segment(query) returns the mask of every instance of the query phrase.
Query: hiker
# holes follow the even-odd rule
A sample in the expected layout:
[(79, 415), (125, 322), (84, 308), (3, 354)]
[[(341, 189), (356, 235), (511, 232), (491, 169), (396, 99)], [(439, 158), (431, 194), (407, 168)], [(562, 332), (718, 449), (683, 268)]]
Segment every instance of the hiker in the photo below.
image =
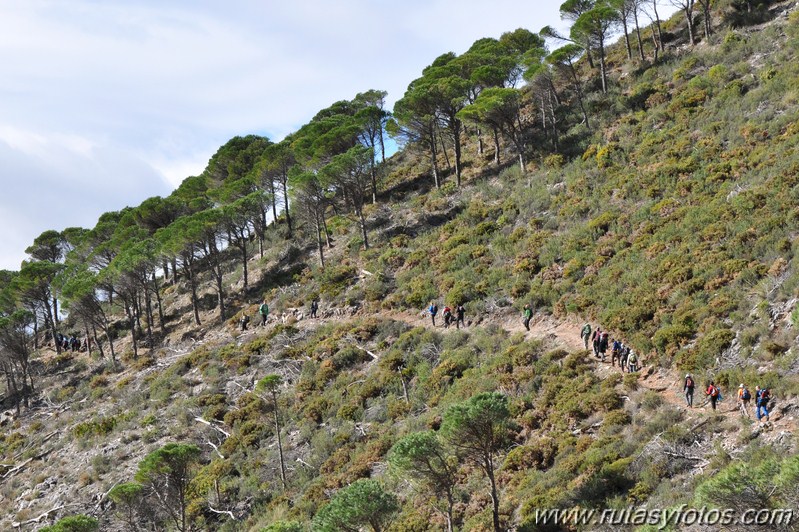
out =
[(240, 322), (240, 330), (242, 331), (246, 331), (247, 329), (248, 324), (250, 320), (249, 316), (245, 313), (241, 315)]
[[(768, 403), (771, 397), (770, 392), (766, 387), (761, 389), (758, 385), (756, 388), (756, 416), (759, 421), (762, 421), (762, 417), (766, 417), (765, 418), (768, 423), (769, 420)], [(762, 410), (765, 413), (761, 413), (761, 408)]]
[(627, 358), (628, 370), (629, 373), (633, 373), (637, 371), (638, 367), (637, 366), (637, 357), (634, 351), (630, 350), (630, 352)]
[(742, 383), (739, 386), (738, 393), (737, 402), (742, 414), (746, 416), (747, 418), (751, 418), (749, 411), (749, 406), (751, 398), (751, 394), (747, 387)]
[(593, 350), (595, 358), (599, 358), (599, 346), (601, 339), (601, 329), (597, 328), (594, 332), (592, 338)]
[(529, 326), (533, 313), (532, 309), (529, 304), (525, 304), (523, 311), (523, 323), (527, 331), (531, 331)]
[(431, 317), (432, 323), (432, 324), (435, 328), (435, 318), (438, 311), (438, 309), (437, 305), (433, 300), (432, 302), (431, 300), (429, 308), (428, 306), (428, 311)]
[(591, 335), (591, 326), (590, 324), (586, 322), (582, 328), (581, 333), (581, 337), (584, 341), (585, 349), (587, 350), (588, 349), (589, 339)]
[(445, 328), (448, 328), (450, 324), (452, 318), (452, 314), (451, 310), (449, 306), (445, 306), (443, 310), (444, 324)]
[(615, 366), (616, 360), (620, 359), (622, 344), (618, 339), (614, 339), (612, 343), (612, 351), (611, 358), (612, 366), (616, 367)]
[(316, 298), (312, 300), (310, 307), (310, 317), (313, 318), (317, 318), (318, 304), (318, 302)]
[(259, 310), (258, 311), (261, 317), (262, 322), (261, 325), (265, 327), (267, 323), (267, 320), (269, 312), (269, 308), (267, 303), (265, 299), (262, 304), (259, 306)]
[(605, 360), (605, 354), (607, 350), (608, 346), (609, 337), (607, 332), (603, 332), (600, 339), (599, 345), (599, 349), (600, 357), (603, 363)]
[(716, 404), (719, 399), (720, 395), (720, 391), (713, 381), (711, 381), (707, 388), (705, 393), (708, 396), (713, 410), (716, 410)]
[(462, 303), (459, 303), (456, 308), (456, 328), (460, 329), (460, 327), (462, 324), (465, 328), (465, 309)]
[(685, 375), (684, 385), (683, 389), (687, 404), (688, 408), (692, 408), (693, 404), (693, 397), (695, 385), (694, 381), (690, 373)]
[(627, 367), (628, 357), (630, 353), (630, 349), (629, 346), (624, 346), (621, 353), (620, 360), (620, 368), (622, 373), (624, 372)]

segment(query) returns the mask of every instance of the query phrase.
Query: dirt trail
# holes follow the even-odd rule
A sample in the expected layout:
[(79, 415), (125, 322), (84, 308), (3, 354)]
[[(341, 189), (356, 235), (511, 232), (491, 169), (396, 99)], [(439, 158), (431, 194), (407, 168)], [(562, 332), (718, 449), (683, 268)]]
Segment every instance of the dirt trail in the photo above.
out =
[[(507, 312), (494, 317), (467, 318), (467, 330), (492, 324), (498, 326), (511, 333), (523, 333), (527, 338), (545, 340), (555, 347), (560, 347), (572, 351), (584, 351), (584, 344), (580, 336), (581, 322), (559, 319), (548, 315), (536, 314), (530, 324), (530, 332), (525, 330), (520, 316)], [(643, 366), (639, 372), (639, 388), (655, 391), (662, 397), (665, 403), (684, 410), (687, 419), (699, 421), (712, 412), (701, 382), (697, 381), (694, 397), (694, 408), (688, 408), (682, 391), (683, 373), (653, 366)], [(754, 398), (750, 410), (752, 422), (766, 432), (793, 433), (798, 428), (793, 412), (792, 403), (783, 408), (775, 408), (771, 410), (770, 422), (761, 424), (755, 419)], [(452, 324), (448, 329), (443, 326), (443, 318), (438, 315), (435, 328), (426, 313), (414, 313), (399, 311), (387, 311), (382, 309), (370, 314), (376, 317), (404, 322), (412, 326), (433, 329), (446, 334), (456, 330)], [(722, 390), (725, 399), (717, 405), (716, 414), (736, 422), (742, 415), (736, 403), (736, 390)], [(306, 329), (315, 329), (319, 324), (331, 321), (349, 321), (364, 317), (365, 312), (361, 309), (353, 314), (338, 315), (315, 319), (301, 319), (294, 325)], [(611, 365), (609, 355), (605, 363), (588, 353), (587, 358), (598, 376), (604, 379), (620, 369)], [(618, 390), (623, 396), (628, 393), (620, 384)], [(754, 394), (754, 385), (750, 389)]]

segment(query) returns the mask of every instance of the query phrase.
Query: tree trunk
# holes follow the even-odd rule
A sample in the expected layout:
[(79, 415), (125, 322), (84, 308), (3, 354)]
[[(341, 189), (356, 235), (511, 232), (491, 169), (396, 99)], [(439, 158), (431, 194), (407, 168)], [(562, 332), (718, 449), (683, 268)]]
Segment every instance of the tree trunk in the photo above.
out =
[(274, 411), (273, 409), (275, 427), (278, 443), (280, 466), (280, 474), (284, 490), (287, 489), (286, 471), (282, 446), (281, 431), (278, 414), (278, 405), (276, 396), (273, 392)]
[(57, 298), (53, 295), (52, 299), (53, 317), (55, 325), (56, 330), (57, 329), (59, 325), (58, 312), (58, 302)]
[(33, 325), (33, 333), (34, 349), (37, 350), (39, 349), (39, 342), (38, 321), (38, 317), (35, 312), (34, 314)]
[(162, 300), (160, 295), (160, 291), (155, 272), (153, 272), (152, 279), (154, 287), (154, 291), (156, 300), (161, 334), (165, 334), (165, 319), (163, 311), (163, 305)]
[(637, 45), (641, 61), (645, 61), (645, 57), (643, 47), (638, 18), (637, 8), (633, 11), (637, 41)]
[(711, 0), (699, 0), (700, 5), (702, 9), (703, 17), (703, 24), (705, 39), (707, 41), (709, 41), (711, 33), (711, 23), (710, 4)]
[(603, 94), (607, 94), (607, 76), (605, 55), (604, 46), (604, 38), (600, 37), (599, 42), (600, 63), (601, 79), (602, 90)]
[(289, 204), (289, 198), (287, 190), (287, 184), (288, 176), (284, 175), (282, 179), (282, 185), (284, 201), (284, 210), (286, 217), (289, 237), (292, 235), (293, 229), (292, 221), (290, 213)]
[(623, 15), (621, 18), (623, 29), (625, 43), (628, 59), (631, 60), (632, 58), (632, 54), (626, 17)]
[(247, 242), (246, 237), (242, 236), (243, 245), (241, 249), (242, 253), (243, 275), (243, 288), (245, 292), (248, 290), (248, 263), (247, 248), (246, 244)]
[(552, 125), (553, 132), (554, 138), (554, 145), (556, 151), (559, 146), (559, 137), (556, 118), (554, 110), (553, 95), (552, 91), (548, 91), (548, 96), (550, 115), (550, 121)]
[[(112, 360), (112, 362), (116, 367), (116, 361), (115, 352), (113, 344), (113, 342), (110, 336), (110, 332), (108, 327), (104, 327), (104, 333), (109, 344), (110, 351)], [(99, 346), (99, 342), (97, 342), (98, 344)]]
[(55, 321), (54, 321), (50, 304), (45, 297), (45, 307), (48, 323), (48, 325), (51, 330), (53, 341), (56, 347), (56, 352), (59, 356), (61, 352), (61, 347), (60, 342), (57, 341), (57, 327)]
[(684, 9), (683, 9), (685, 16), (688, 29), (689, 39), (691, 46), (695, 46), (695, 39), (693, 25), (693, 0), (685, 0)]
[(324, 212), (319, 215), (321, 222), (323, 231), (325, 236), (326, 242), (328, 249), (332, 249), (332, 242), (330, 237), (330, 233), (327, 227)]
[(460, 126), (456, 119), (456, 126), (453, 127), (454, 153), (455, 157), (455, 163), (456, 183), (459, 188), (461, 185), (461, 153), (460, 130)]
[(444, 141), (444, 137), (443, 134), (438, 136), (439, 139), (441, 144), (441, 149), (447, 164), (447, 170), (450, 171), (452, 170), (452, 166), (450, 162)]
[(570, 70), (574, 84), (575, 90), (578, 100), (579, 105), (587, 128), (591, 130), (589, 120), (586, 109), (584, 104), (581, 84), (573, 65), (570, 64)]
[(447, 523), (447, 532), (453, 532), (453, 526), (454, 500), (451, 493), (447, 493), (447, 511), (446, 515)]
[(485, 458), (485, 469), (491, 485), (492, 512), (494, 532), (502, 532), (499, 519), (499, 497), (494, 474), (493, 461), (490, 456)]
[(199, 304), (197, 294), (197, 285), (196, 278), (194, 273), (192, 264), (186, 263), (188, 264), (184, 264), (184, 268), (189, 281), (191, 293), (191, 298), (193, 309), (194, 316), (196, 325), (200, 326), (201, 324), (199, 316)]
[(319, 218), (317, 214), (315, 221), (316, 233), (316, 237), (318, 250), (320, 261), (320, 265), (324, 270), (325, 264), (325, 260), (324, 256), (323, 243), (321, 237), (321, 225), (319, 222)]
[(545, 137), (548, 136), (547, 125), (547, 119), (545, 105), (544, 101), (544, 97), (542, 94), (539, 99), (540, 101), (542, 130), (544, 131)]
[(377, 203), (377, 194), (376, 171), (376, 167), (373, 155), (370, 164), (371, 181), (372, 189), (372, 203), (375, 204)]
[(659, 45), (658, 40), (654, 31), (652, 33), (652, 37), (654, 48), (654, 52), (653, 63), (657, 63), (660, 48)]
[[(154, 341), (152, 329), (152, 324), (154, 320), (152, 309), (151, 298), (149, 291), (149, 289), (145, 288), (144, 300), (145, 300), (145, 311), (147, 319), (147, 328), (146, 326), (148, 346), (151, 351), (154, 347)], [(146, 279), (145, 281), (145, 286), (146, 288)]]
[[(655, 27), (657, 31), (657, 36), (655, 54), (655, 61), (657, 61), (657, 55), (658, 46), (661, 51), (665, 50), (663, 43), (662, 33), (660, 19), (657, 10), (657, 4), (658, 0), (652, 0), (653, 12), (655, 16)], [(654, 39), (654, 32), (653, 33), (653, 41)]]
[(382, 163), (385, 163), (385, 148), (383, 136), (383, 129), (381, 124), (379, 135), (379, 142), (381, 150), (381, 159)]
[(495, 127), (493, 130), (494, 145), (495, 149), (494, 158), (494, 162), (498, 167), (500, 164), (500, 144), (498, 131)]
[(125, 310), (128, 317), (132, 342), (132, 346), (134, 355), (134, 359), (138, 357), (137, 341), (136, 330), (136, 319), (133, 311), (131, 305), (126, 300), (125, 305)]
[(437, 151), (435, 139), (435, 135), (434, 134), (430, 144), (431, 148), (430, 152), (431, 158), (431, 162), (432, 172), (435, 186), (438, 190), (440, 188), (440, 184), (438, 172), (437, 167)]
[[(221, 321), (224, 321), (226, 317), (226, 311), (224, 303), (223, 275), (221, 264), (218, 264), (213, 267), (214, 276), (215, 278), (218, 296), (218, 305), (220, 309), (220, 317)], [(216, 260), (219, 260), (218, 256)]]
[(367, 232), (366, 222), (364, 217), (362, 208), (357, 209), (357, 213), (359, 220), (359, 224), (361, 229), (364, 246), (364, 250), (369, 249), (369, 246)]
[(274, 181), (275, 180), (270, 178), (269, 183), (270, 183), (271, 203), (272, 210), (273, 214), (273, 223), (276, 227), (278, 218), (276, 203), (277, 205), (276, 195), (276, 191)]

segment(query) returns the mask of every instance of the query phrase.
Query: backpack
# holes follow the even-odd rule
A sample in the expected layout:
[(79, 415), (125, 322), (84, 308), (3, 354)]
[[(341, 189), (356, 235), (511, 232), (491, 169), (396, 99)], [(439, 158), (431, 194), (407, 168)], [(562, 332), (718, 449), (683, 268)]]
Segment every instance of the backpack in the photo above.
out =
[(768, 389), (762, 389), (761, 392), (761, 401), (764, 405), (769, 402), (770, 397), (770, 393)]
[(743, 389), (742, 398), (743, 400), (747, 401), (751, 399), (751, 395), (750, 391), (746, 388)]
[(268, 312), (268, 306), (266, 303), (262, 303), (259, 307), (259, 313), (262, 314), (267, 314)]
[(719, 391), (718, 387), (714, 386), (710, 386), (710, 394), (708, 394), (712, 397), (718, 397), (719, 395)]

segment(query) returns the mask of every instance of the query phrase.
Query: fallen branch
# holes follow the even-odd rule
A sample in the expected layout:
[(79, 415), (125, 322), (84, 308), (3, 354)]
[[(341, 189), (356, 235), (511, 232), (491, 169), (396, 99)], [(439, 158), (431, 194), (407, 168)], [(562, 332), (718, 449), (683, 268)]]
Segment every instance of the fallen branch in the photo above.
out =
[(374, 360), (378, 360), (378, 356), (372, 352), (362, 347), (355, 343), (353, 345), (358, 349), (365, 352), (371, 356)]
[[(40, 441), (35, 444), (36, 446), (40, 446), (45, 443), (61, 431), (57, 430), (47, 435)], [(20, 457), (33, 447), (33, 444), (28, 445), (20, 451), (15, 454), (14, 459), (18, 459)]]
[(12, 476), (21, 470), (29, 463), (33, 460), (32, 456), (20, 464), (7, 471), (2, 478), (4, 479), (8, 478)]
[(301, 459), (300, 458), (296, 458), (296, 461), (309, 468), (314, 469), (314, 467), (309, 464)]
[(19, 528), (26, 525), (33, 523), (38, 523), (44, 518), (48, 516), (52, 513), (62, 509), (66, 506), (63, 504), (53, 508), (47, 511), (35, 518), (33, 518), (23, 522), (12, 522), (12, 526), (15, 528)]
[(219, 514), (225, 514), (229, 515), (232, 520), (237, 521), (237, 519), (234, 514), (230, 511), (218, 510), (214, 509), (209, 503), (208, 509), (214, 513)]
[(207, 444), (213, 448), (218, 456), (223, 460), (226, 458), (221, 454), (221, 453), (216, 445), (209, 441), (206, 441)]
[(111, 487), (111, 488), (104, 493), (100, 495), (100, 497), (97, 503), (94, 508), (92, 513), (96, 513), (105, 499), (108, 495), (121, 481), (116, 481)]
[(227, 432), (220, 428), (214, 424), (206, 420), (199, 416), (198, 416), (194, 419), (199, 422), (209, 426), (209, 427), (213, 428), (227, 437), (230, 437), (230, 433)]
[(695, 456), (686, 455), (670, 451), (664, 449), (662, 452), (669, 456), (690, 460), (700, 461), (704, 461), (706, 458)]

